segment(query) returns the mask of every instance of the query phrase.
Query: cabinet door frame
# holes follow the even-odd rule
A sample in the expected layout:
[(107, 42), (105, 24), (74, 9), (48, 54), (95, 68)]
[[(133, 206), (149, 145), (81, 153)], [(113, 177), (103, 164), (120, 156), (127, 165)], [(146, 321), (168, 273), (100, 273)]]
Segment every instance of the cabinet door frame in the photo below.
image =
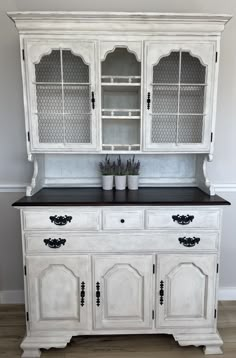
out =
[[(62, 331), (81, 330), (88, 330), (91, 326), (91, 292), (90, 263), (90, 259), (88, 255), (78, 255), (74, 256), (68, 255), (43, 255), (39, 256), (27, 256), (26, 259), (27, 285), (28, 298), (29, 324), (30, 330), (37, 331), (39, 330), (44, 331), (58, 330)], [(55, 270), (57, 271), (61, 269), (66, 270), (67, 275), (73, 275), (78, 281), (73, 285), (78, 287), (76, 297), (72, 298), (73, 302), (77, 306), (76, 313), (74, 309), (74, 317), (69, 317), (66, 319), (62, 319), (49, 317), (44, 319), (43, 314), (42, 302), (40, 302), (40, 296), (43, 300), (53, 300), (54, 298), (47, 295), (41, 297), (40, 292), (40, 283), (42, 286), (42, 281), (39, 280), (40, 275)], [(81, 296), (82, 282), (86, 284), (83, 290), (85, 291), (84, 304), (82, 307), (82, 296)]]
[[(217, 265), (217, 255), (215, 254), (202, 255), (198, 254), (188, 254), (158, 254), (157, 259), (157, 284), (156, 282), (157, 292), (156, 310), (158, 313), (156, 319), (156, 324), (157, 328), (172, 328), (177, 329), (190, 328), (211, 328), (216, 325), (216, 321), (214, 314), (216, 307), (216, 297), (217, 275), (216, 271)], [(202, 299), (204, 302), (202, 309), (202, 316), (194, 317), (186, 317), (183, 311), (183, 316), (178, 315), (171, 317), (171, 285), (170, 287), (171, 279), (171, 274), (174, 278), (174, 274), (178, 273), (178, 268), (183, 265), (187, 265), (192, 269), (200, 271), (202, 275), (205, 275), (205, 290), (202, 295)], [(181, 289), (177, 294), (183, 297), (184, 293)]]
[[(213, 106), (215, 75), (217, 68), (215, 65), (216, 44), (214, 42), (194, 41), (194, 39), (191, 41), (155, 41), (145, 41), (144, 60), (144, 71), (145, 75), (144, 88), (144, 111), (143, 115), (144, 119), (143, 132), (144, 137), (143, 139), (144, 145), (143, 150), (153, 152), (161, 152), (165, 153), (170, 152), (174, 153), (183, 152), (209, 152), (211, 143), (211, 133), (214, 113)], [(151, 108), (147, 111), (147, 95), (150, 91), (152, 102), (152, 84), (153, 66), (159, 63), (160, 59), (169, 55), (173, 51), (184, 51), (189, 52), (192, 56), (197, 57), (206, 68), (207, 73), (206, 82), (207, 84), (205, 93), (204, 110), (205, 115), (203, 121), (203, 134), (202, 143), (152, 143), (151, 138)]]
[[(155, 255), (149, 254), (143, 255), (114, 254), (110, 255), (94, 255), (92, 259), (93, 285), (92, 289), (93, 295), (93, 326), (94, 330), (138, 330), (153, 329), (153, 319), (152, 314), (154, 306), (154, 298), (155, 276), (153, 273), (153, 264), (155, 259)], [(120, 269), (124, 268), (138, 276), (144, 290), (142, 293), (142, 297), (143, 305), (140, 311), (142, 311), (142, 318), (138, 315), (130, 319), (126, 316), (128, 318), (119, 319), (119, 316), (109, 318), (108, 307), (105, 306), (106, 301), (105, 292), (105, 276), (111, 273), (115, 273)], [(97, 281), (99, 284), (99, 293), (100, 291), (99, 304), (97, 301)]]
[[(97, 42), (92, 40), (83, 40), (47, 39), (46, 41), (41, 39), (34, 40), (25, 38), (24, 43), (25, 59), (26, 95), (28, 107), (28, 118), (30, 134), (30, 145), (32, 153), (43, 152), (43, 153), (50, 152), (83, 152), (96, 151), (99, 149), (98, 120), (99, 107), (96, 100), (99, 96), (98, 75), (97, 76), (96, 65)], [(89, 65), (90, 75), (90, 96), (93, 91), (95, 94), (95, 109), (91, 109), (91, 134), (91, 143), (40, 143), (38, 133), (37, 104), (37, 100), (35, 87), (33, 83), (35, 82), (35, 64), (39, 62), (43, 56), (48, 55), (54, 50), (61, 50), (59, 49), (70, 50), (75, 55), (80, 56), (85, 63)]]

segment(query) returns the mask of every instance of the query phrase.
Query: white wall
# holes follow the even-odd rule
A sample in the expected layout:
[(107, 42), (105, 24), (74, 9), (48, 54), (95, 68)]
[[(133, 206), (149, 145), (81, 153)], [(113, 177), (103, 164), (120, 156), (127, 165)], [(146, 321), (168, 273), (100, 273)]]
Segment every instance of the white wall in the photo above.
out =
[[(236, 227), (234, 223), (236, 216), (236, 163), (235, 159), (236, 149), (235, 135), (236, 131), (236, 82), (236, 0), (179, 0), (175, 2), (171, 0), (121, 0), (117, 1), (103, 0), (88, 0), (84, 1), (72, 0), (42, 0), (38, 1), (26, 0), (1, 0), (0, 5), (0, 190), (4, 191), (23, 186), (29, 181), (32, 171), (31, 165), (27, 163), (25, 146), (22, 92), (18, 35), (13, 23), (5, 15), (5, 11), (22, 10), (75, 10), (128, 11), (189, 12), (235, 13), (235, 17), (227, 26), (222, 39), (222, 46), (219, 82), (218, 105), (215, 156), (213, 163), (209, 164), (209, 174), (213, 182), (219, 184), (226, 184), (226, 188), (231, 184), (229, 191), (220, 193), (227, 199), (232, 201), (233, 205), (225, 210), (222, 249), (220, 283), (221, 287), (234, 287), (236, 293)], [(10, 207), (11, 203), (17, 199), (21, 193), (0, 193), (0, 290), (17, 290), (23, 287), (21, 260), (20, 227), (18, 212)]]

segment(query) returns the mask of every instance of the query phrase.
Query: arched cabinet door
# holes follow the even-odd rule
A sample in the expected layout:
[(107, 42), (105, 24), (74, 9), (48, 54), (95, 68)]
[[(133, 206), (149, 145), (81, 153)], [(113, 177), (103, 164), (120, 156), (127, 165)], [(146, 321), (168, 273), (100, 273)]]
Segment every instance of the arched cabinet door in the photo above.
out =
[(216, 255), (178, 255), (164, 254), (158, 256), (157, 281), (157, 307), (158, 315), (156, 323), (158, 327), (174, 327), (178, 328), (193, 327), (193, 328), (200, 327), (210, 328), (214, 326), (215, 317), (214, 316), (216, 300), (215, 296), (216, 282), (216, 266), (217, 264)]
[(27, 115), (30, 134), (31, 148), (32, 152), (69, 151), (85, 151), (96, 150), (98, 144), (97, 137), (97, 115), (98, 111), (97, 104), (97, 86), (95, 76), (95, 49), (96, 43), (93, 41), (50, 41), (44, 42), (32, 40), (28, 40), (25, 44), (25, 57), (27, 88)]
[(145, 70), (144, 109), (144, 150), (150, 151), (195, 152), (206, 152), (210, 150), (212, 123), (214, 115), (212, 111), (212, 106), (214, 98), (215, 64), (215, 51), (214, 44), (210, 43), (169, 43), (147, 42), (145, 46), (145, 62), (144, 66)]
[(141, 255), (137, 256), (121, 255), (111, 255), (107, 256), (97, 256), (93, 257), (93, 303), (95, 318), (95, 329), (144, 329), (152, 328), (152, 314), (153, 290), (152, 255)]
[(26, 262), (27, 268), (28, 300), (29, 320), (30, 330), (39, 330), (44, 331), (51, 330), (55, 331), (66, 330), (88, 329), (88, 320), (90, 309), (90, 293), (89, 270), (89, 261), (88, 256), (84, 255), (71, 257), (67, 256), (43, 256), (28, 257)]

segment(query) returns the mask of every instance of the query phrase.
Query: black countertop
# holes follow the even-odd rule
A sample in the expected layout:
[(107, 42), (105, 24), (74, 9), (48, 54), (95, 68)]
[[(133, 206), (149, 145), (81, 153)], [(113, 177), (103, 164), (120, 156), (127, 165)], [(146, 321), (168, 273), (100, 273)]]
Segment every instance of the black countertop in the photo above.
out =
[(198, 188), (194, 187), (167, 187), (145, 188), (142, 187), (135, 191), (128, 190), (120, 191), (104, 191), (100, 188), (44, 188), (31, 197), (24, 196), (24, 197), (14, 203), (13, 206), (21, 207), (22, 206), (114, 206), (125, 205), (129, 206), (140, 205), (166, 206), (177, 205), (189, 205), (193, 206), (204, 205), (230, 205), (230, 203), (217, 195), (213, 196), (208, 195)]

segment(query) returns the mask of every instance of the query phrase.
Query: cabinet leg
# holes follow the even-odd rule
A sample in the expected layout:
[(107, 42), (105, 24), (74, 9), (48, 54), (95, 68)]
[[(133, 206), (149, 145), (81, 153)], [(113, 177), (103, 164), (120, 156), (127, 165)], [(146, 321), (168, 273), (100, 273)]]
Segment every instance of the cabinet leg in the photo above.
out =
[(21, 357), (24, 358), (39, 358), (41, 355), (41, 351), (38, 349), (24, 349), (24, 351)]
[(223, 352), (221, 348), (221, 346), (217, 345), (219, 346), (215, 345), (211, 345), (213, 346), (205, 346), (203, 349), (205, 355), (216, 354), (223, 354)]
[(21, 348), (23, 351), (22, 358), (38, 358), (42, 355), (40, 349), (42, 348), (46, 349), (55, 348), (62, 348), (66, 347), (67, 343), (71, 340), (72, 336), (67, 336), (65, 333), (65, 336), (33, 336), (26, 336), (22, 342), (21, 344)]
[(175, 334), (174, 337), (176, 341), (178, 341), (179, 345), (184, 346), (193, 345), (198, 347), (200, 346), (204, 346), (203, 350), (206, 355), (215, 354), (222, 354), (221, 346), (223, 345), (223, 342), (218, 332), (214, 332), (216, 333), (211, 333), (201, 334), (197, 333), (197, 334), (193, 333), (187, 334)]

